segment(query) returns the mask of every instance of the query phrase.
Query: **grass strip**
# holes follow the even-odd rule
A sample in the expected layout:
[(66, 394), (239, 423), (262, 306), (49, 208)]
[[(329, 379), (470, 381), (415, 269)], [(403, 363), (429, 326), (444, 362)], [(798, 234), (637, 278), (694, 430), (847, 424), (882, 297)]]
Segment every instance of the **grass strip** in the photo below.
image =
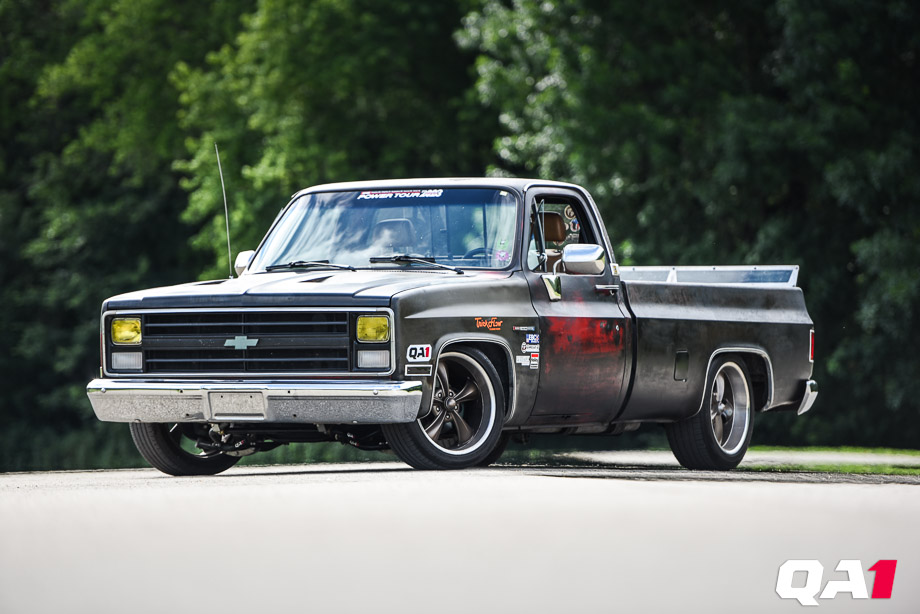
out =
[(822, 473), (845, 474), (892, 475), (903, 475), (920, 476), (920, 467), (891, 465), (853, 464), (809, 464), (781, 464), (745, 465), (738, 467), (737, 471), (785, 473), (798, 472), (817, 472)]
[(808, 446), (804, 447), (770, 446), (751, 446), (748, 450), (759, 452), (829, 452), (852, 453), (875, 454), (894, 454), (912, 456), (920, 456), (920, 450), (902, 449), (876, 447), (878, 448), (845, 446), (833, 447)]

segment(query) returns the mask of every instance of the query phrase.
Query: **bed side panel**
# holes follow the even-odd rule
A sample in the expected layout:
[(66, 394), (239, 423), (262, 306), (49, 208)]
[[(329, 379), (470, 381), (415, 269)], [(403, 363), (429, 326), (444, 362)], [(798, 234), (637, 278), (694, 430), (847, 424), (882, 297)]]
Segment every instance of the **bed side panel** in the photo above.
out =
[[(701, 405), (707, 367), (714, 351), (728, 347), (756, 348), (769, 354), (773, 369), (773, 405), (794, 401), (801, 396), (802, 381), (811, 377), (812, 365), (808, 359), (809, 337), (813, 324), (808, 315), (801, 289), (788, 286), (744, 285), (703, 285), (632, 281), (624, 283), (630, 308), (636, 319), (638, 338), (635, 375), (631, 396), (618, 420), (675, 420), (695, 414)], [(676, 380), (675, 365), (679, 353), (689, 353), (684, 378)]]

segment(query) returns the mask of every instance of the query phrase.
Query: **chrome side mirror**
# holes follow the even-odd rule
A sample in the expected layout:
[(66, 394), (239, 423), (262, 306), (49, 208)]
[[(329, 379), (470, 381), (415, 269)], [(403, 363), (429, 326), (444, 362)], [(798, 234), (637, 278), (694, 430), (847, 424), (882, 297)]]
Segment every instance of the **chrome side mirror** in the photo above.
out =
[(239, 253), (236, 258), (234, 265), (234, 268), (237, 276), (241, 275), (249, 265), (254, 255), (255, 251), (253, 250), (247, 250)]
[(595, 244), (570, 244), (565, 246), (560, 260), (565, 268), (565, 272), (570, 274), (591, 275), (602, 275), (606, 266), (606, 256), (602, 247)]

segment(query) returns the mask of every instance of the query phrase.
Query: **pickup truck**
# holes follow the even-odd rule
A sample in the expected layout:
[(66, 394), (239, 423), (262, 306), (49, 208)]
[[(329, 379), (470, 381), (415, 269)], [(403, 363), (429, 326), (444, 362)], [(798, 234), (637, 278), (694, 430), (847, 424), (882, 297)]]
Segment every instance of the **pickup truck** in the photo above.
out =
[(241, 457), (289, 443), (337, 441), (368, 450), (391, 450), (412, 468), (453, 469), (488, 465), (500, 457), (509, 438), (535, 433), (620, 434), (646, 423), (663, 423), (674, 455), (687, 469), (728, 470), (740, 463), (751, 440), (755, 413), (782, 410), (807, 412), (818, 395), (813, 379), (814, 327), (797, 283), (798, 266), (618, 267), (595, 202), (585, 189), (572, 184), (540, 180), (496, 178), (394, 180), (327, 184), (293, 194), (256, 250), (238, 254), (235, 277), (135, 292), (110, 298), (101, 305), (101, 376), (88, 384), (87, 395), (99, 420), (128, 423), (138, 451), (153, 467), (172, 475), (212, 475), (233, 466)]

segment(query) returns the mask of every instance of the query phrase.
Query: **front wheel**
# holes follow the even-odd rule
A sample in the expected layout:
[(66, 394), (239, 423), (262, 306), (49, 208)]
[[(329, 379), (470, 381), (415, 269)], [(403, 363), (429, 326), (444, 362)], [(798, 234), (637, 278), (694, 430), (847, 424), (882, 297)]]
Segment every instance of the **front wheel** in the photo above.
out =
[(483, 353), (470, 347), (442, 353), (438, 363), (434, 385), (432, 407), (426, 415), (412, 423), (383, 425), (384, 434), (390, 446), (401, 460), (418, 469), (459, 469), (479, 465), (488, 459), (499, 442), (504, 416), (504, 397), (499, 376), (493, 365)]
[[(206, 425), (189, 424), (129, 423), (130, 431), (136, 447), (147, 462), (160, 471), (173, 476), (212, 475), (222, 472), (233, 466), (241, 459), (237, 456), (230, 456), (218, 451), (201, 451), (194, 447), (194, 435), (206, 436)], [(194, 433), (195, 429), (204, 429), (203, 433)]]
[(741, 461), (750, 443), (753, 429), (753, 406), (749, 375), (743, 361), (729, 357), (722, 357), (713, 362), (707, 381), (707, 399), (700, 412), (688, 419), (666, 425), (667, 437), (673, 453), (681, 465), (689, 469), (710, 470), (733, 470)]
[(487, 467), (498, 461), (504, 453), (511, 438), (511, 432), (503, 432), (496, 445), (486, 458), (485, 458), (476, 465), (482, 467)]

